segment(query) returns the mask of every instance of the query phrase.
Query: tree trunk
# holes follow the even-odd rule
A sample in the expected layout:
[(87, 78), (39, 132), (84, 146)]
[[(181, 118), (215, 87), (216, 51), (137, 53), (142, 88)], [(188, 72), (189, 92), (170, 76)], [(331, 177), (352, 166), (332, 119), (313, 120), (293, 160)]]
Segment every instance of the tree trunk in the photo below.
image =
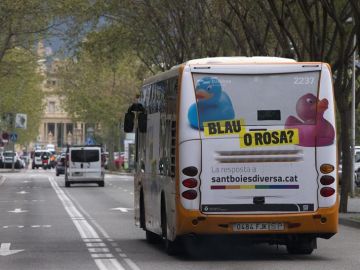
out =
[(342, 152), (342, 166), (341, 187), (340, 208), (340, 212), (347, 213), (348, 199), (349, 192), (350, 186), (350, 182), (351, 174), (355, 173), (351, 171), (351, 163), (352, 161), (351, 150), (348, 146), (350, 145), (351, 118), (351, 110), (347, 110), (340, 114), (341, 118), (341, 134), (342, 142), (341, 146)]

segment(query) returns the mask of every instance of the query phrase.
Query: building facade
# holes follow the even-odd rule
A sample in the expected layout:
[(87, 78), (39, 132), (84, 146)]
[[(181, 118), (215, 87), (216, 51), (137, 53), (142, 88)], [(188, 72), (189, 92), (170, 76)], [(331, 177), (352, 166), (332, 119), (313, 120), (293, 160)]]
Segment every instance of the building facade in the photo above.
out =
[(61, 102), (61, 98), (58, 93), (59, 85), (58, 71), (61, 64), (61, 60), (55, 59), (47, 60), (45, 49), (42, 43), (39, 43), (38, 48), (38, 54), (40, 57), (39, 63), (40, 71), (45, 78), (42, 87), (45, 95), (44, 102), (44, 110), (39, 129), (39, 133), (34, 148), (45, 148), (47, 144), (54, 144), (57, 151), (60, 151), (69, 144), (82, 144), (85, 140), (85, 123), (73, 122), (72, 120), (63, 108)]

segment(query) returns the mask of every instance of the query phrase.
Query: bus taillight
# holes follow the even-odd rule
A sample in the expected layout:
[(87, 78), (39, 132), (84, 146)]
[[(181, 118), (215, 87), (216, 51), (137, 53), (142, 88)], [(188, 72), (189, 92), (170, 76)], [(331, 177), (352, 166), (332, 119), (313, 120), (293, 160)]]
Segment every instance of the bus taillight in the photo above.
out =
[(324, 187), (322, 188), (321, 188), (320, 192), (321, 196), (325, 197), (329, 197), (333, 195), (335, 192), (335, 190), (333, 188), (329, 187)]
[(334, 166), (330, 164), (322, 164), (320, 167), (320, 169), (321, 173), (326, 174), (330, 173), (334, 171)]
[(323, 185), (330, 185), (335, 182), (335, 178), (333, 176), (327, 175), (325, 175), (320, 178), (320, 183)]
[(187, 175), (188, 176), (192, 177), (196, 175), (197, 175), (198, 171), (198, 169), (197, 168), (193, 166), (188, 166), (190, 167), (187, 167), (182, 170), (183, 174)]
[(182, 194), (182, 198), (183, 196), (184, 198), (189, 200), (193, 200), (197, 198), (197, 191), (193, 190), (186, 190), (188, 191), (184, 191)]
[(182, 184), (186, 187), (189, 188), (195, 188), (197, 185), (198, 180), (197, 182), (197, 180), (193, 178), (191, 178), (183, 180)]

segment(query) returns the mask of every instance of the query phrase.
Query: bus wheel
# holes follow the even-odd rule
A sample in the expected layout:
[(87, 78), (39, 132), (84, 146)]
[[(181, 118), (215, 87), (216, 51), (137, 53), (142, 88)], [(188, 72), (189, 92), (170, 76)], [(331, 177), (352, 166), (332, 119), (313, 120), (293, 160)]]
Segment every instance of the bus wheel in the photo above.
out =
[(158, 235), (146, 229), (145, 216), (145, 212), (144, 203), (143, 194), (141, 191), (140, 200), (140, 227), (144, 229), (146, 234), (146, 241), (151, 244), (155, 244), (161, 242), (161, 237)]
[(146, 230), (145, 219), (145, 213), (144, 202), (143, 193), (141, 190), (140, 197), (140, 204), (139, 202), (140, 210), (140, 228), (144, 229), (145, 230)]
[(287, 250), (289, 254), (309, 255), (313, 252), (314, 248), (316, 248), (316, 238), (307, 238), (303, 239), (290, 241), (287, 245)]
[(181, 253), (181, 248), (179, 239), (177, 239), (174, 241), (172, 241), (168, 239), (167, 230), (167, 225), (166, 208), (165, 203), (162, 203), (161, 220), (162, 235), (164, 244), (165, 252), (169, 255), (176, 255), (180, 253)]
[(145, 230), (146, 234), (146, 241), (150, 244), (156, 244), (161, 242), (161, 240), (160, 236), (148, 230)]

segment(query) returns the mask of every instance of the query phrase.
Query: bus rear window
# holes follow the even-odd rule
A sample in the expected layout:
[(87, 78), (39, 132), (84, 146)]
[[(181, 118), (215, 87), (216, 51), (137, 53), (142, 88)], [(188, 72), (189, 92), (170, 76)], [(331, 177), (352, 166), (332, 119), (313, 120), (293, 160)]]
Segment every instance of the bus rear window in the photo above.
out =
[(318, 93), (320, 71), (314, 71), (310, 72), (271, 74), (251, 74), (247, 75), (239, 74), (213, 74), (193, 73), (195, 93), (197, 100), (198, 114), (201, 119), (210, 119), (209, 114), (215, 114), (216, 120), (240, 119), (245, 119), (245, 125), (284, 125), (288, 115), (297, 115), (296, 104), (300, 98), (307, 95), (312, 95), (316, 100)]
[(100, 155), (98, 150), (85, 150), (81, 149), (83, 150), (72, 150), (71, 153), (71, 161), (74, 162), (81, 162), (85, 163), (92, 162), (96, 162), (100, 160)]

